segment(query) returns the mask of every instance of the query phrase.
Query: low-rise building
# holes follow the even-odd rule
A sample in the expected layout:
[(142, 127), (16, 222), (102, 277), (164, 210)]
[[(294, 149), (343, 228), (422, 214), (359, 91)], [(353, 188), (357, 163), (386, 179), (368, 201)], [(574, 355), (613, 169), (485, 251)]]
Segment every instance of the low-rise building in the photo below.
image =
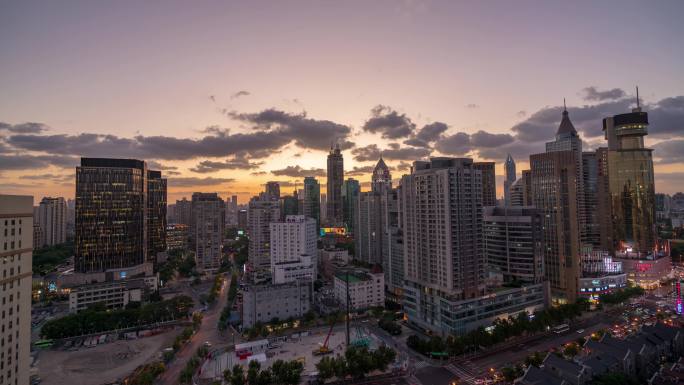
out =
[(311, 309), (312, 291), (312, 286), (310, 282), (297, 281), (283, 284), (254, 284), (246, 285), (242, 291), (243, 302), (242, 307), (242, 324), (243, 328), (248, 328), (252, 327), (257, 323), (264, 323), (272, 321), (274, 319), (283, 320), (296, 318), (300, 317)]
[(86, 309), (90, 306), (100, 303), (104, 305), (109, 309), (125, 307), (129, 302), (141, 302), (147, 287), (144, 279), (131, 279), (127, 280), (114, 281), (83, 285), (72, 288), (69, 294), (69, 310), (73, 313), (81, 311)]
[(349, 298), (351, 310), (361, 310), (373, 307), (384, 306), (385, 299), (384, 280), (384, 274), (381, 268), (376, 267), (371, 270), (363, 269), (350, 269), (342, 270), (336, 273), (334, 279), (334, 293), (336, 300), (346, 307)]
[(647, 289), (653, 289), (660, 286), (661, 281), (666, 279), (673, 271), (671, 256), (658, 253), (652, 253), (645, 255), (628, 250), (616, 253), (615, 261), (622, 263), (623, 271), (627, 274), (627, 278), (629, 282)]
[(301, 280), (312, 283), (316, 278), (317, 272), (315, 259), (311, 256), (305, 255), (301, 255), (297, 261), (288, 261), (275, 263), (271, 266), (272, 274), (272, 280), (273, 284), (279, 284), (292, 282)]

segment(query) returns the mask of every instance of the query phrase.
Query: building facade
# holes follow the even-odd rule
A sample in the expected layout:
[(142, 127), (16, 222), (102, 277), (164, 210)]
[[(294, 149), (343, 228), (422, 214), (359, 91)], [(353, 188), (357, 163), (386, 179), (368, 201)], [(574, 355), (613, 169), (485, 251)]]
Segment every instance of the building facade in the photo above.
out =
[(272, 284), (280, 284), (298, 281), (303, 281), (313, 283), (317, 276), (317, 265), (315, 256), (303, 255), (294, 260), (276, 263), (271, 265), (272, 273)]
[(355, 203), (360, 193), (360, 185), (357, 180), (352, 178), (348, 178), (343, 184), (342, 189), (343, 208), (344, 214), (344, 222), (346, 227), (349, 231), (353, 232), (354, 225), (355, 221), (354, 217), (355, 211), (354, 212)]
[(270, 241), (270, 233), (271, 235), (270, 223), (279, 221), (280, 215), (280, 206), (278, 201), (272, 201), (256, 199), (252, 199), (249, 203), (248, 214), (248, 231), (249, 235), (248, 256), (248, 261), (252, 267), (269, 269), (271, 260), (270, 255), (271, 250)]
[(184, 250), (188, 249), (189, 245), (188, 241), (190, 228), (188, 225), (182, 224), (172, 224), (167, 226), (166, 230), (167, 250)]
[(284, 262), (290, 262), (299, 260), (301, 256), (308, 256), (315, 259), (317, 252), (317, 244), (318, 234), (315, 219), (300, 215), (291, 215), (286, 217), (284, 221), (272, 222), (269, 224), (270, 228), (270, 264), (272, 265)]
[(33, 196), (0, 195), (0, 258), (2, 262), (3, 275), (0, 279), (2, 284), (0, 309), (3, 316), (0, 320), (0, 339), (2, 343), (0, 347), (0, 384), (29, 385), (30, 366), (31, 332), (32, 249), (33, 221)]
[(351, 310), (355, 311), (367, 309), (373, 307), (384, 307), (385, 303), (385, 292), (384, 273), (379, 269), (368, 270), (362, 269), (350, 269), (337, 272), (334, 277), (333, 288), (335, 298), (345, 308), (349, 299), (349, 306)]
[(184, 198), (180, 199), (182, 200), (177, 200), (175, 206), (175, 224), (184, 224), (188, 226), (192, 226), (192, 202)]
[(206, 271), (210, 272), (218, 270), (222, 262), (223, 244), (223, 238), (225, 222), (225, 205), (223, 200), (215, 193), (193, 193), (192, 200), (192, 209), (193, 215), (191, 231), (194, 244), (196, 265), (200, 271)]
[[(512, 205), (511, 198), (512, 192), (511, 190), (517, 180), (516, 167), (515, 161), (509, 152), (505, 161), (504, 168), (504, 205), (507, 206)], [(518, 205), (522, 207), (522, 204)]]
[(148, 170), (147, 179), (148, 188), (147, 215), (148, 245), (148, 260), (155, 263), (157, 254), (167, 250), (166, 241), (167, 207), (167, 180), (163, 178), (160, 171)]
[(277, 285), (266, 284), (264, 285), (249, 285), (245, 286), (242, 292), (243, 296), (242, 315), (242, 324), (243, 328), (249, 328), (254, 326), (257, 322), (262, 323), (266, 323), (276, 319), (281, 321), (299, 318), (311, 309), (312, 291), (312, 284), (305, 282), (298, 281)]
[(132, 302), (142, 302), (143, 296), (147, 289), (147, 287), (143, 279), (132, 279), (128, 280), (119, 280), (73, 287), (69, 293), (69, 312), (76, 313), (96, 304), (102, 304), (108, 309), (122, 308)]
[(474, 168), (480, 170), (482, 174), (482, 192), (483, 206), (496, 206), (497, 202), (496, 191), (495, 162), (474, 162), (473, 164)]
[(147, 168), (144, 161), (128, 159), (82, 158), (80, 167), (76, 167), (75, 259), (75, 269), (79, 272), (84, 273), (125, 268), (141, 264), (146, 261), (148, 254), (148, 222), (147, 217), (148, 199)]
[(38, 247), (52, 246), (66, 242), (67, 237), (66, 233), (67, 213), (67, 207), (65, 199), (61, 197), (56, 198), (44, 197), (39, 204), (37, 215), (34, 219), (36, 225), (40, 228), (39, 233), (39, 238), (34, 240), (34, 244)]
[(327, 200), (326, 221), (331, 226), (341, 226), (344, 222), (344, 217), (342, 196), (342, 186), (344, 179), (344, 165), (343, 158), (338, 144), (334, 149), (332, 147), (327, 159)]
[(540, 211), (533, 207), (511, 206), (500, 206), (496, 207), (485, 207), (484, 212), (484, 234), (485, 252), (490, 272), (494, 272), (501, 275), (503, 282), (539, 283), (543, 280), (543, 271), (544, 251), (542, 231), (542, 217)]
[(304, 189), (301, 197), (302, 205), (300, 212), (301, 214), (316, 220), (317, 227), (320, 227), (321, 223), (321, 201), (320, 186), (317, 180), (313, 177), (304, 177)]

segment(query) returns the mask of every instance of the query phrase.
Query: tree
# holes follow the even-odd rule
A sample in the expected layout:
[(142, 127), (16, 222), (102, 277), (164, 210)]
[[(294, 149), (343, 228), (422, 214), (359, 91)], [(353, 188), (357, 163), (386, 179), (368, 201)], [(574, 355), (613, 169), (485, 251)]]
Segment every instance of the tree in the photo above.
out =
[(316, 368), (319, 374), (319, 378), (324, 382), (329, 379), (335, 376), (335, 367), (336, 363), (334, 357), (325, 356), (316, 364)]
[(525, 360), (525, 364), (529, 366), (532, 365), (538, 367), (541, 365), (546, 355), (547, 354), (545, 354), (541, 352), (536, 352), (528, 356)]
[(579, 345), (575, 342), (570, 342), (564, 346), (563, 354), (566, 356), (571, 358), (579, 354), (580, 349)]
[(282, 360), (276, 360), (272, 365), (270, 369), (273, 376), (273, 383), (285, 385), (298, 385), (300, 381), (302, 372), (304, 368), (302, 363), (298, 361), (291, 361), (287, 362)]
[(245, 385), (245, 380), (243, 367), (237, 363), (232, 369), (232, 371), (228, 370), (224, 370), (224, 378), (228, 384), (233, 385)]
[(592, 384), (597, 385), (637, 385), (639, 382), (632, 377), (626, 375), (622, 373), (608, 373), (598, 376), (593, 379)]
[(261, 367), (261, 365), (257, 360), (253, 360), (249, 362), (247, 374), (247, 382), (251, 385), (256, 384), (256, 383), (258, 379)]

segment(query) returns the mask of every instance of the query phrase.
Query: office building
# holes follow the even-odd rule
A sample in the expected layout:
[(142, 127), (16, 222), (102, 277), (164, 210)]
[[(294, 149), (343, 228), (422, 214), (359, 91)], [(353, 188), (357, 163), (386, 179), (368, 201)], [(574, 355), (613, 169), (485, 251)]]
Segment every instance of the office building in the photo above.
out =
[(342, 226), (344, 222), (342, 195), (342, 186), (344, 179), (344, 169), (343, 158), (338, 143), (330, 152), (327, 158), (327, 200), (326, 221), (330, 227)]
[(76, 167), (75, 269), (79, 272), (84, 273), (128, 268), (146, 262), (148, 254), (148, 199), (147, 168), (144, 161), (128, 159), (82, 158), (80, 167)]
[(317, 252), (317, 244), (318, 234), (315, 219), (300, 215), (291, 215), (286, 217), (284, 221), (270, 222), (270, 262), (271, 266), (278, 263), (295, 261), (299, 260), (301, 256), (308, 256), (315, 259)]
[(608, 160), (607, 168), (609, 176), (609, 197), (612, 213), (612, 237), (613, 244), (611, 250), (622, 250), (629, 248), (641, 254), (653, 253), (656, 247), (654, 173), (653, 169), (652, 150), (645, 148), (644, 138), (648, 133), (648, 114), (641, 110), (637, 94), (637, 107), (630, 113), (621, 114), (603, 119), (603, 128), (608, 144), (607, 156)]
[(622, 269), (622, 262), (614, 260), (607, 251), (594, 249), (590, 244), (582, 249), (581, 260), (582, 275), (579, 282), (579, 295), (593, 301), (598, 301), (602, 295), (621, 289), (627, 286), (627, 276)]
[(381, 157), (373, 170), (371, 185), (371, 191), (359, 193), (355, 206), (355, 225), (353, 230), (355, 243), (355, 259), (372, 264), (381, 264), (383, 259), (383, 249), (386, 245), (385, 236), (387, 230), (388, 201), (386, 196), (392, 192), (391, 173)]
[(357, 200), (360, 193), (360, 185), (358, 181), (352, 178), (348, 178), (343, 184), (342, 189), (342, 195), (345, 227), (351, 232), (353, 232), (354, 222), (354, 213), (355, 201)]
[(175, 223), (180, 224), (184, 224), (190, 226), (192, 225), (192, 202), (188, 200), (185, 197), (181, 200), (177, 200), (175, 206)]
[(333, 285), (333, 290), (335, 298), (343, 307), (347, 306), (349, 300), (349, 308), (353, 311), (362, 310), (374, 307), (384, 307), (385, 303), (385, 295), (384, 274), (378, 266), (370, 270), (366, 269), (347, 269), (339, 271), (335, 274)]
[(34, 219), (35, 221), (34, 225), (39, 227), (38, 238), (34, 238), (34, 245), (41, 247), (52, 246), (66, 242), (67, 214), (67, 208), (66, 201), (61, 197), (56, 198), (44, 197), (41, 201), (38, 207), (37, 214)]
[(483, 206), (496, 206), (497, 202), (496, 195), (496, 185), (495, 166), (495, 162), (474, 162), (473, 165), (474, 168), (481, 171), (482, 177), (482, 194)]
[(243, 300), (241, 321), (243, 329), (252, 327), (257, 323), (266, 323), (275, 320), (286, 321), (284, 320), (300, 318), (311, 309), (312, 291), (312, 287), (311, 283), (302, 281), (297, 281), (288, 283), (276, 285), (270, 284), (254, 284), (246, 285), (242, 291)]
[(265, 191), (261, 193), (261, 200), (278, 201), (280, 198), (280, 187), (278, 182), (270, 181), (265, 184)]
[(29, 384), (30, 367), (31, 331), (32, 250), (33, 220), (33, 196), (0, 195), (0, 257), (3, 271), (0, 309), (3, 316), (0, 320), (0, 339), (2, 343), (0, 350), (0, 384)]
[(516, 165), (510, 153), (507, 156), (504, 166), (504, 203), (506, 207), (512, 205), (511, 199), (512, 191), (511, 191), (517, 179), (516, 169)]
[(581, 142), (574, 127), (569, 119), (567, 110), (564, 110), (556, 136), (556, 141), (547, 143), (547, 153), (530, 155), (532, 204), (541, 211), (543, 220), (544, 266), (545, 277), (549, 280), (554, 301), (561, 303), (574, 303), (578, 292), (578, 281), (580, 277), (580, 251), (581, 241), (580, 228), (582, 200), (581, 178), (582, 173), (578, 168), (581, 164)]
[(317, 228), (320, 227), (321, 221), (321, 208), (325, 206), (321, 202), (320, 186), (317, 180), (313, 177), (304, 177), (304, 188), (302, 196), (300, 198), (302, 202), (302, 208), (300, 212), (304, 216), (312, 218), (316, 220)]
[(161, 176), (161, 171), (156, 171), (148, 170), (147, 187), (148, 200), (147, 201), (147, 220), (148, 242), (148, 259), (152, 262), (156, 262), (157, 253), (165, 252), (167, 248), (166, 245), (167, 189), (167, 180)]
[(285, 220), (286, 217), (290, 215), (299, 215), (299, 201), (298, 196), (296, 188), (292, 195), (284, 196), (281, 199), (281, 220)]
[(253, 268), (262, 268), (269, 269), (271, 261), (270, 256), (271, 249), (270, 242), (270, 223), (279, 221), (280, 217), (280, 205), (278, 201), (268, 200), (261, 200), (257, 198), (253, 198), (249, 203), (248, 214), (248, 231), (249, 235), (248, 256), (248, 261)]
[(280, 284), (298, 281), (303, 281), (311, 283), (316, 279), (317, 273), (317, 265), (315, 256), (307, 255), (300, 255), (297, 259), (274, 263), (271, 266), (273, 284)]
[(385, 281), (386, 291), (391, 295), (391, 299), (395, 301), (400, 301), (403, 293), (404, 277), (404, 255), (403, 232), (401, 226), (401, 209), (399, 205), (399, 197), (401, 186), (391, 190), (383, 195), (381, 200), (384, 208), (385, 220), (383, 235), (382, 260), (382, 265), (385, 276)]
[(542, 218), (539, 210), (533, 207), (513, 206), (499, 206), (484, 208), (484, 236), (485, 252), (490, 273), (499, 274), (503, 282), (538, 283), (543, 281), (543, 259)]
[(582, 152), (582, 187), (583, 197), (581, 211), (583, 225), (581, 228), (581, 241), (583, 246), (591, 246), (598, 250), (602, 249), (600, 232), (599, 201), (601, 195), (600, 188), (601, 179), (600, 164), (599, 157), (602, 155), (600, 151)]
[(237, 225), (239, 230), (246, 231), (248, 230), (248, 210), (244, 209), (239, 209), (237, 213)]
[(192, 210), (193, 216), (191, 229), (192, 237), (194, 244), (196, 267), (201, 271), (212, 272), (218, 270), (222, 262), (223, 244), (223, 238), (225, 222), (225, 205), (223, 200), (215, 193), (193, 193), (192, 198)]
[(377, 163), (372, 174), (371, 183), (371, 191), (381, 195), (392, 188), (392, 180), (390, 172), (388, 167), (385, 163), (382, 156)]

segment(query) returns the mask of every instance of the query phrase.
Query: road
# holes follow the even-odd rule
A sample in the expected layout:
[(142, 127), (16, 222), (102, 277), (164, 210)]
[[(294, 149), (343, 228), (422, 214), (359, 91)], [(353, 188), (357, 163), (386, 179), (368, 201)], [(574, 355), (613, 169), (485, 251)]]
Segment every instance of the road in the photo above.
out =
[(197, 350), (205, 341), (209, 341), (214, 345), (226, 345), (230, 342), (228, 337), (224, 336), (218, 329), (218, 322), (222, 309), (226, 306), (228, 289), (230, 282), (230, 278), (226, 278), (215, 303), (204, 314), (203, 320), (199, 329), (192, 337), (189, 342), (182, 347), (176, 354), (175, 358), (168, 364), (165, 372), (158, 378), (156, 383), (160, 385), (175, 385), (179, 383), (180, 374), (190, 358), (194, 355)]

